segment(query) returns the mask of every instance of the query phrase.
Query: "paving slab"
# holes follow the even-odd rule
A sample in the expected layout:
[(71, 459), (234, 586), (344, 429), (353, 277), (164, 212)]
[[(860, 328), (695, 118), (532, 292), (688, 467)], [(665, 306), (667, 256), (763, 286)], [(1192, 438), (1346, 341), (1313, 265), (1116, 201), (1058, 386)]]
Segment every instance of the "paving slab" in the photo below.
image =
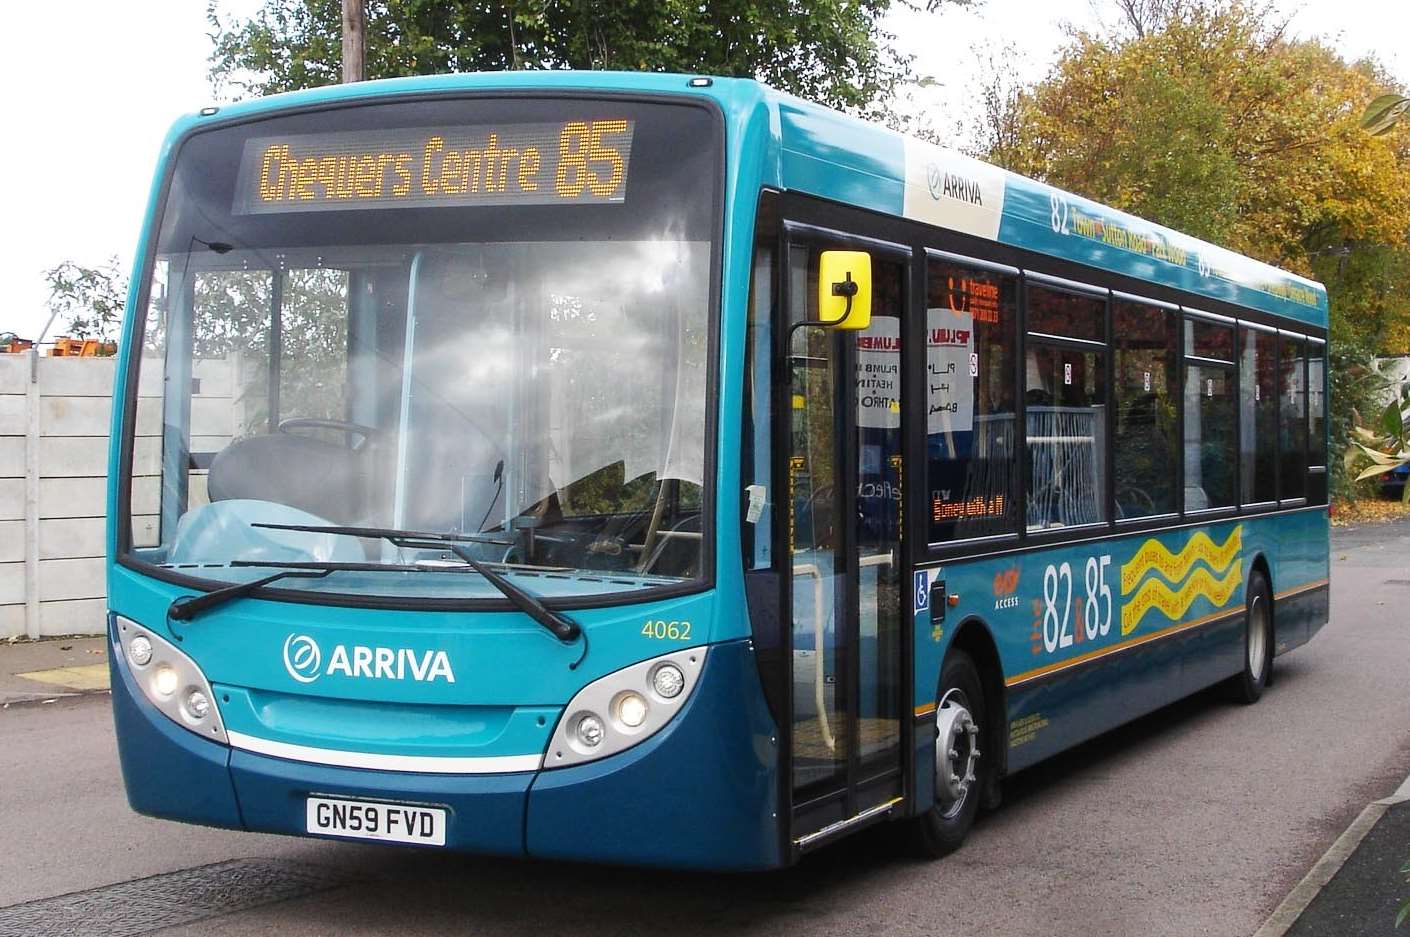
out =
[(48, 639), (37, 641), (0, 642), (0, 708), (20, 703), (40, 702), (90, 692), (108, 691), (107, 642), (104, 636)]
[(1410, 801), (1389, 807), (1339, 870), (1311, 902), (1287, 932), (1287, 937), (1405, 937), (1407, 930), (1395, 928), (1396, 914), (1401, 903), (1410, 897), (1410, 885), (1400, 870), (1410, 858)]

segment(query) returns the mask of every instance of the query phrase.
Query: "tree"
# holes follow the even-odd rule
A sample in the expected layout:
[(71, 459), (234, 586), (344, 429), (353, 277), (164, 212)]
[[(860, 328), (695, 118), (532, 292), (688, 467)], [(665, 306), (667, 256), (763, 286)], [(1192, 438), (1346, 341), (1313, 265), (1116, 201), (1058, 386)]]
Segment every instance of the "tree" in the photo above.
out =
[[(1013, 110), (1000, 116), (1017, 124), (1016, 142), (998, 152), (1008, 167), (1325, 283), (1330, 295), (1332, 344), (1384, 353), (1410, 349), (1410, 185), (1410, 126), (1398, 125), (1375, 137), (1360, 128), (1364, 103), (1394, 84), (1374, 61), (1347, 62), (1319, 41), (1290, 40), (1268, 7), (1237, 0), (1132, 1), (1126, 27), (1107, 36), (1075, 31), (1048, 78), (1014, 98)], [(1333, 397), (1333, 424), (1349, 422), (1349, 400)]]
[(128, 286), (126, 275), (119, 266), (115, 255), (100, 267), (85, 267), (70, 261), (63, 262), (44, 273), (51, 292), (47, 304), (54, 317), (62, 320), (61, 328), (64, 333), (81, 338), (95, 338), (104, 343), (115, 341), (120, 331)]
[[(491, 4), (457, 0), (367, 0), (366, 69), (369, 78), (511, 69), (623, 69), (757, 77), (785, 91), (837, 107), (861, 111), (884, 107), (896, 85), (909, 73), (910, 60), (893, 49), (893, 37), (879, 26), (892, 0), (822, 0), (806, 4), (776, 0), (721, 0), (707, 4), (685, 0), (571, 0), (565, 3), (525, 2)], [(265, 94), (335, 83), (340, 78), (341, 22), (339, 0), (268, 0), (249, 20), (231, 21), (223, 17), (215, 0), (207, 8), (212, 31), (211, 80), (218, 90), (228, 84), (241, 93)], [(966, 4), (970, 0), (925, 0), (924, 7), (932, 11), (945, 2)]]

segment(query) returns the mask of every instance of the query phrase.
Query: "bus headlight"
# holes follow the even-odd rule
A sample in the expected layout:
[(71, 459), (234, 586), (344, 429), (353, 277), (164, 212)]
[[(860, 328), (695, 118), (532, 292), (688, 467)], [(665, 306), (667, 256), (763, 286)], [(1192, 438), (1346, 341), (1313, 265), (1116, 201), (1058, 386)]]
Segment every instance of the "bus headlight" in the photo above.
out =
[(587, 748), (594, 748), (601, 743), (605, 733), (605, 728), (600, 718), (594, 714), (588, 712), (577, 719), (575, 732), (579, 741)]
[(615, 709), (616, 720), (626, 728), (634, 730), (641, 727), (646, 720), (649, 710), (647, 702), (640, 694), (633, 691), (629, 691), (619, 696), (616, 702)]
[(568, 704), (551, 740), (544, 767), (551, 768), (580, 764), (615, 754), (639, 743), (665, 727), (690, 697), (704, 664), (707, 649), (698, 646), (644, 661), (599, 678), (581, 689)]
[(667, 662), (656, 668), (652, 676), (653, 688), (660, 697), (667, 699), (672, 699), (679, 695), (685, 684), (685, 679), (681, 670), (672, 663)]
[(116, 645), (114, 651), (118, 663), (129, 671), (146, 699), (165, 716), (188, 730), (217, 741), (228, 742), (209, 682), (194, 661), (169, 642), (127, 618), (116, 616)]
[(153, 650), (151, 642), (147, 637), (140, 635), (135, 637), (129, 642), (127, 652), (132, 664), (139, 667), (146, 666), (151, 660)]

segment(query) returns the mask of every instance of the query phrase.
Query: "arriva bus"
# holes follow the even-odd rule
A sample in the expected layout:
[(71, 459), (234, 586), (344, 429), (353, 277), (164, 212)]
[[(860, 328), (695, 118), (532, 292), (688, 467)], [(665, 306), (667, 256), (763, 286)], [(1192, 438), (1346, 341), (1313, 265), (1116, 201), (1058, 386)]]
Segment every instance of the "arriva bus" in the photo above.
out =
[(1252, 703), (1266, 687), (1274, 657), (1303, 644), (1328, 618), (1326, 294), (1320, 285), (988, 165), (738, 79), (569, 72), (431, 77), (333, 87), (209, 109), (177, 121), (162, 150), (130, 294), (114, 416), (108, 577), (115, 719), (128, 798), (142, 814), (252, 831), (398, 842), (492, 854), (724, 869), (772, 868), (875, 822), (906, 822), (931, 854), (955, 849), (1007, 775), (1211, 684)]

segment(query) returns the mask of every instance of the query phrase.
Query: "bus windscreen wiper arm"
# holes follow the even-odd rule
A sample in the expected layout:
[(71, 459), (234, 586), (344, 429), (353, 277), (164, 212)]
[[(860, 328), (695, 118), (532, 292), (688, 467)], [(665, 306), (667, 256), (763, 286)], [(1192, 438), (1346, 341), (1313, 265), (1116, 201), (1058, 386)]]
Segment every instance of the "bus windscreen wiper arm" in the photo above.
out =
[(514, 605), (565, 643), (575, 641), (581, 633), (581, 627), (570, 618), (546, 607), (538, 598), (516, 586), (471, 555), (460, 543), (487, 543), (508, 546), (513, 542), (480, 536), (449, 533), (434, 533), (383, 528), (324, 525), (292, 525), (257, 523), (253, 527), (384, 539), (396, 546), (407, 547), (424, 547), (449, 550), (473, 569)]
[(297, 531), (368, 538), (386, 539), (396, 545), (426, 544), (432, 548), (439, 548), (451, 543), (482, 543), (510, 546), (515, 541), (474, 535), (443, 532), (438, 533), (384, 528), (329, 525), (254, 523), (252, 527), (265, 529)]
[(537, 597), (523, 590), (476, 559), (463, 547), (452, 542), (448, 547), (455, 555), (464, 561), (518, 608), (552, 633), (563, 643), (572, 643), (581, 633), (581, 627), (570, 618), (545, 606)]
[[(252, 593), (258, 589), (284, 578), (321, 578), (342, 567), (335, 564), (320, 564), (316, 566), (285, 568), (274, 574), (258, 579), (232, 585), (199, 595), (189, 595), (178, 597), (168, 606), (168, 618), (176, 620), (189, 620), (202, 612)], [(360, 564), (349, 564), (350, 569)]]

